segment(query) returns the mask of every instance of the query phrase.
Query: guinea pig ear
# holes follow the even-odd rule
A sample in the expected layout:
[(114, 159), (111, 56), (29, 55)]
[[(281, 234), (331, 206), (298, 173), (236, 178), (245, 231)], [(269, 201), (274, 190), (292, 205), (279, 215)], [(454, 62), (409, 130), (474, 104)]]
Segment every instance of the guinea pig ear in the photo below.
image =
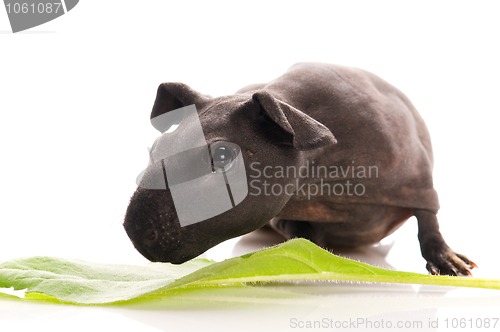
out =
[[(151, 119), (168, 112), (180, 108), (194, 104), (195, 104), (199, 110), (201, 107), (210, 97), (199, 93), (183, 83), (161, 83), (158, 88), (156, 97), (151, 114)], [(154, 122), (152, 122), (156, 129), (161, 131), (165, 128), (157, 128)]]
[(259, 91), (252, 96), (253, 100), (259, 104), (263, 110), (268, 116), (274, 122), (293, 138), (292, 145), (299, 150), (309, 150), (333, 144), (337, 142), (333, 134), (327, 127), (299, 110), (290, 105), (275, 98), (266, 91)]

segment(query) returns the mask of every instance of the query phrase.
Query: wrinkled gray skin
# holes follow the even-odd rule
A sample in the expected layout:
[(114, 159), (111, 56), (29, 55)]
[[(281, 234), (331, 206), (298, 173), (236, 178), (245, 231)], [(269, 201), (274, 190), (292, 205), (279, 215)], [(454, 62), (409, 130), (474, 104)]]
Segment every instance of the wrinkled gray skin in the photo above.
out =
[[(184, 227), (180, 226), (169, 190), (152, 190), (139, 187), (132, 197), (126, 213), (124, 227), (137, 250), (151, 261), (182, 263), (197, 256), (221, 242), (253, 231), (268, 224), (287, 238), (304, 237), (323, 247), (332, 249), (354, 247), (376, 243), (396, 229), (411, 216), (417, 217), (422, 255), (431, 274), (468, 275), (475, 264), (462, 255), (456, 254), (448, 247), (440, 233), (436, 214), (439, 207), (437, 195), (433, 188), (432, 175), (432, 150), (429, 135), (424, 122), (408, 99), (394, 87), (371, 73), (358, 69), (315, 63), (301, 63), (293, 66), (282, 76), (268, 83), (249, 86), (232, 95), (216, 98), (205, 96), (180, 83), (164, 83), (159, 86), (151, 118), (178, 108), (192, 104), (196, 105), (207, 142), (226, 141), (236, 143), (241, 147), (249, 181), (252, 174), (250, 163), (259, 162), (261, 166), (280, 166), (323, 165), (350, 166), (354, 160), (356, 165), (378, 166), (378, 177), (354, 180), (362, 183), (366, 189), (364, 195), (320, 195), (308, 199), (298, 192), (277, 196), (249, 195), (236, 207), (208, 220)], [(298, 185), (294, 178), (266, 179), (272, 183)], [(301, 178), (299, 184), (317, 182), (319, 178)]]

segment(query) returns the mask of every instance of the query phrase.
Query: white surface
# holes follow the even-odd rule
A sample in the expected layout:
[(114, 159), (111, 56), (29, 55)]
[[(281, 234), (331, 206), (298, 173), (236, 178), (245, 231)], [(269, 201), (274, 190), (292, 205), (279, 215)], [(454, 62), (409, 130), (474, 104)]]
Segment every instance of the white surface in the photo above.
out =
[[(308, 328), (301, 329), (299, 324), (304, 325), (320, 321), (320, 330), (330, 331), (338, 324), (350, 323), (343, 330), (348, 331), (381, 330), (377, 326), (396, 327), (400, 324), (410, 324), (415, 328), (399, 329), (413, 331), (448, 331), (459, 319), (466, 319), (465, 324), (480, 324), (498, 317), (500, 299), (497, 292), (410, 287), (317, 284), (309, 285), (277, 286), (256, 289), (226, 289), (215, 294), (209, 291), (202, 291), (153, 303), (128, 305), (123, 307), (76, 307), (47, 304), (37, 304), (0, 300), (0, 320), (4, 331), (32, 331), (44, 327), (54, 331), (89, 331), (93, 330), (146, 331), (283, 331), (312, 330)], [(438, 330), (434, 324), (429, 323), (438, 321)]]
[[(474, 275), (499, 279), (497, 227), (498, 153), (499, 132), (497, 120), (500, 65), (498, 6), (495, 1), (372, 1), (209, 2), (149, 1), (83, 1), (61, 18), (22, 33), (11, 34), (5, 10), (0, 9), (0, 176), (0, 261), (22, 256), (49, 255), (105, 262), (137, 264), (146, 262), (133, 248), (121, 226), (128, 200), (135, 188), (134, 179), (147, 163), (147, 149), (157, 134), (149, 124), (149, 115), (159, 82), (181, 81), (204, 93), (215, 95), (229, 94), (246, 84), (271, 80), (297, 61), (323, 61), (366, 68), (389, 81), (408, 95), (426, 120), (433, 140), (435, 159), (435, 184), (441, 199), (440, 221), (443, 234), (453, 248), (466, 254), (480, 266)], [(471, 308), (478, 294), (469, 292), (461, 301), (447, 300), (449, 294), (417, 293), (413, 288), (395, 289), (330, 285), (309, 285), (304, 288), (291, 287), (286, 291), (322, 294), (305, 300), (264, 298), (262, 305), (221, 303), (214, 306), (208, 299), (179, 300), (179, 310), (172, 304), (150, 308), (88, 308), (33, 304), (0, 299), (0, 318), (7, 331), (27, 331), (47, 324), (53, 330), (86, 330), (104, 326), (123, 331), (154, 331), (183, 326), (217, 330), (248, 322), (277, 330), (289, 330), (290, 314), (304, 313), (303, 319), (349, 313), (358, 317), (367, 303), (383, 311), (384, 306), (403, 312), (414, 299), (430, 298), (429, 304), (422, 302), (406, 311), (433, 309), (478, 315)], [(378, 247), (347, 254), (354, 258), (403, 270), (426, 272), (420, 256), (414, 219)], [(227, 242), (207, 253), (208, 257), (221, 259), (271, 244), (276, 240), (252, 236)], [(477, 310), (487, 312), (494, 306), (489, 301)], [(199, 307), (186, 305), (189, 301), (200, 302)], [(498, 298), (497, 292), (486, 294)]]

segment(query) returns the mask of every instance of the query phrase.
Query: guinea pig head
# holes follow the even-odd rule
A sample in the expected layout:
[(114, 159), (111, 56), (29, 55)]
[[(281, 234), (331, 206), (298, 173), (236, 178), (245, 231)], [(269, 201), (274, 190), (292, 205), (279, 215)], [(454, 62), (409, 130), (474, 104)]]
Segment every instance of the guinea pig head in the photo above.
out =
[[(325, 126), (293, 107), (277, 99), (265, 90), (217, 98), (211, 98), (197, 92), (185, 85), (177, 83), (164, 83), (159, 86), (151, 117), (151, 124), (162, 133), (151, 147), (149, 164), (138, 178), (138, 187), (131, 199), (125, 215), (124, 227), (134, 246), (143, 256), (152, 261), (182, 263), (199, 255), (222, 241), (248, 233), (261, 227), (278, 214), (293, 194), (293, 190), (287, 190), (275, 195), (264, 194), (263, 186), (270, 184), (261, 178), (265, 167), (296, 165), (303, 163), (309, 151), (335, 143), (335, 138)], [(293, 186), (289, 179), (268, 179), (276, 186)]]

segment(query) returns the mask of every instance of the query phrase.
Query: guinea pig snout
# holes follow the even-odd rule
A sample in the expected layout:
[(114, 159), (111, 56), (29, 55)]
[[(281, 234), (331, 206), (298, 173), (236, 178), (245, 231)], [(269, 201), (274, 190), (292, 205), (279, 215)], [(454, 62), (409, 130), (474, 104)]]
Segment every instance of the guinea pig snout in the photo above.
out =
[(139, 227), (134, 227), (133, 223), (125, 222), (124, 225), (126, 232), (133, 244), (136, 249), (146, 258), (151, 261), (156, 261), (157, 259), (155, 258), (154, 251), (155, 246), (157, 246), (158, 238), (158, 233), (155, 229), (149, 228), (144, 229)]
[(167, 262), (173, 262), (177, 260), (176, 255), (182, 243), (182, 232), (175, 211), (172, 206), (171, 199), (168, 190), (151, 190), (139, 188), (132, 197), (126, 213), (123, 225), (127, 234), (135, 247), (143, 256), (152, 261)]

